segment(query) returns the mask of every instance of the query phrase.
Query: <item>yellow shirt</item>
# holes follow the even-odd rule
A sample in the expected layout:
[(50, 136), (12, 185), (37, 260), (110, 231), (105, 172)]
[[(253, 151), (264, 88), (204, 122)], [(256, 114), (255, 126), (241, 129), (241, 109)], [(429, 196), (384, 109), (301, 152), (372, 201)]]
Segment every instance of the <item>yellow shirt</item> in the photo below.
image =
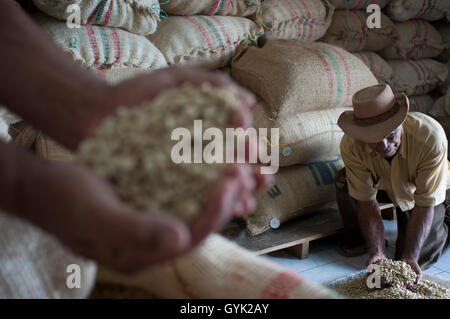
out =
[(443, 128), (436, 120), (422, 113), (410, 112), (403, 124), (403, 130), (400, 147), (395, 157), (389, 162), (376, 152), (367, 144), (345, 134), (341, 142), (341, 155), (345, 165), (347, 181), (350, 196), (360, 201), (376, 200), (377, 190), (385, 190), (393, 203), (403, 211), (412, 210), (416, 204), (423, 207), (429, 207), (441, 204), (445, 199), (446, 189), (450, 188), (447, 181), (449, 165), (447, 158), (448, 142)]

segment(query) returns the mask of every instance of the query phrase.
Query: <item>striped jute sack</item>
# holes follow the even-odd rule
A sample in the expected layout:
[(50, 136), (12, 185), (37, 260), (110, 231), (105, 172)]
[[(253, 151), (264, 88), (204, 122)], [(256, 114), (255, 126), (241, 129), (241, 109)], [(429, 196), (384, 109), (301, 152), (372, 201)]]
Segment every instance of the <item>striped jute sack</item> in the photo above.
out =
[(341, 107), (328, 110), (313, 111), (293, 114), (289, 117), (284, 119), (271, 118), (267, 111), (266, 105), (262, 103), (255, 106), (252, 111), (253, 115), (255, 128), (265, 128), (269, 129), (274, 128), (279, 128), (279, 142), (277, 143), (271, 140), (270, 136), (263, 137), (268, 146), (272, 146), (279, 147), (279, 165), (282, 167), (286, 166), (331, 160), (337, 158), (340, 153), (339, 145), (343, 135), (342, 131), (336, 123), (341, 113), (352, 108), (347, 108)]
[(384, 8), (390, 0), (329, 0), (330, 3), (337, 9), (346, 9), (353, 10), (366, 9), (369, 5), (374, 4), (378, 5), (380, 8)]
[(169, 2), (161, 3), (161, 10), (170, 15), (192, 16), (193, 15), (204, 15), (243, 16), (249, 16), (255, 13), (261, 4), (261, 0), (188, 0), (190, 1), (182, 0), (170, 0)]
[(318, 42), (313, 43), (291, 40), (272, 40), (267, 42), (265, 46), (261, 48), (250, 47), (246, 52), (236, 57), (232, 64), (232, 75), (235, 80), (261, 97), (269, 107), (271, 117), (284, 118), (297, 113), (346, 106), (352, 105), (352, 95), (359, 90), (379, 83), (372, 73), (360, 59), (340, 48), (331, 45)]
[(169, 262), (147, 268), (136, 275), (128, 276), (121, 275), (104, 268), (99, 268), (98, 283), (110, 283), (141, 288), (151, 294), (160, 298), (183, 299), (288, 299), (340, 298), (337, 294), (323, 286), (309, 282), (293, 272), (265, 258), (260, 257), (217, 234), (212, 234), (194, 250), (186, 255)]
[(390, 65), (382, 58), (378, 54), (374, 52), (365, 51), (354, 53), (354, 55), (363, 61), (365, 65), (369, 68), (380, 83), (390, 83), (393, 78), (393, 71)]
[(450, 23), (442, 23), (437, 26), (437, 29), (440, 34), (442, 38), (444, 49), (442, 53), (439, 57), (439, 60), (446, 63), (450, 63)]
[(96, 264), (72, 253), (49, 234), (21, 219), (0, 212), (0, 299), (19, 299), (28, 298), (32, 299), (63, 298), (84, 298), (88, 297), (95, 283), (97, 268)]
[(67, 27), (66, 23), (40, 14), (36, 14), (35, 18), (37, 22), (51, 37), (62, 49), (72, 55), (75, 61), (79, 62), (83, 66), (89, 68), (98, 69), (102, 68), (106, 69), (130, 67), (148, 69), (155, 69), (167, 66), (164, 58), (160, 51), (146, 38), (117, 28), (87, 25), (71, 29)]
[(404, 93), (409, 96), (412, 95), (421, 95), (426, 94), (445, 82), (447, 78), (448, 72), (447, 66), (433, 59), (422, 59), (420, 60), (409, 60), (405, 61), (397, 60), (392, 60), (388, 61), (394, 72), (394, 78), (391, 86), (395, 94), (396, 93)]
[(286, 0), (282, 1), (276, 0), (265, 0), (257, 13), (250, 18), (264, 27), (265, 31), (262, 38), (264, 41), (274, 39), (298, 39), (310, 42), (320, 39), (325, 33), (330, 25), (334, 10), (327, 0)]
[(336, 10), (333, 16), (332, 22), (326, 34), (320, 41), (338, 46), (343, 48), (350, 52), (369, 51), (377, 51), (392, 43), (396, 37), (396, 31), (394, 23), (385, 15), (381, 12), (381, 28), (374, 28), (370, 29), (367, 24), (367, 19), (370, 14), (363, 10)]
[(433, 98), (429, 95), (426, 94), (424, 95), (409, 96), (410, 106), (409, 110), (413, 112), (419, 112), (427, 114), (429, 114), (429, 113), (433, 106), (434, 102)]
[(95, 70), (95, 74), (106, 81), (111, 84), (117, 84), (125, 80), (133, 78), (137, 76), (145, 74), (151, 72), (151, 70), (144, 69), (140, 68), (121, 68), (119, 69), (105, 69)]
[(121, 28), (134, 33), (144, 35), (148, 35), (155, 32), (158, 21), (160, 21), (160, 8), (158, 0), (63, 0), (33, 0), (34, 4), (43, 12), (57, 19), (75, 23), (73, 19), (75, 12), (79, 12), (80, 22), (81, 25), (91, 24)]
[(420, 19), (430, 21), (434, 21), (439, 20), (445, 17), (449, 18), (450, 12), (450, 2), (447, 0), (391, 0), (387, 6), (385, 11), (392, 20), (402, 22), (413, 19)]
[(149, 38), (162, 53), (169, 65), (186, 65), (214, 69), (222, 67), (229, 64), (235, 53), (236, 49), (239, 45), (256, 45), (258, 37), (262, 35), (263, 31), (261, 27), (257, 25), (247, 18), (238, 17), (210, 16), (171, 16), (159, 24), (157, 32)]
[(416, 19), (404, 22), (395, 23), (398, 37), (394, 42), (382, 49), (379, 53), (384, 59), (398, 59), (407, 60), (414, 59), (431, 58), (439, 56), (443, 49), (443, 45), (441, 36), (437, 30), (429, 23), (423, 20)]
[(275, 184), (267, 192), (257, 195), (257, 208), (252, 214), (245, 217), (248, 232), (253, 235), (257, 235), (265, 232), (271, 228), (271, 223), (275, 220), (277, 225), (281, 225), (286, 222), (300, 216), (306, 215), (315, 211), (322, 206), (327, 205), (335, 200), (334, 181), (335, 174), (343, 167), (343, 163), (339, 156), (336, 160), (280, 168), (275, 175)]

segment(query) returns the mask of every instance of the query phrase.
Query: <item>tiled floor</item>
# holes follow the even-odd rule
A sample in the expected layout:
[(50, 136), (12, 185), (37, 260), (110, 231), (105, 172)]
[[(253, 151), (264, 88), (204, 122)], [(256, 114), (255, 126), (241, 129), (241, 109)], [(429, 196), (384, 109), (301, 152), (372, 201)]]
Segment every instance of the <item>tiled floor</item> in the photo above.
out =
[[(279, 251), (263, 256), (290, 269), (300, 274), (303, 278), (319, 283), (324, 284), (336, 279), (338, 279), (357, 272), (366, 268), (365, 263), (368, 258), (368, 254), (359, 257), (349, 258), (340, 255), (336, 247), (340, 240), (339, 235), (338, 235), (314, 241), (310, 243), (310, 252), (308, 258), (301, 260), (296, 258), (284, 251)], [(434, 275), (450, 280), (450, 248), (440, 259), (438, 262), (423, 272)], [(385, 229), (385, 236), (388, 241), (388, 246), (386, 252), (388, 258), (393, 258), (396, 236), (396, 221), (384, 221)]]

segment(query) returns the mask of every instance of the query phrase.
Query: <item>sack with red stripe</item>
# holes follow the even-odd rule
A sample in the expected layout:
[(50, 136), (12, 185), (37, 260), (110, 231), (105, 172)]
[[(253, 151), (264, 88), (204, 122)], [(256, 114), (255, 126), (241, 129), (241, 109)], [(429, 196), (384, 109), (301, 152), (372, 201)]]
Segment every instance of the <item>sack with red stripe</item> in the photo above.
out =
[(407, 95), (420, 95), (428, 93), (446, 81), (448, 74), (447, 66), (433, 59), (422, 59), (420, 60), (406, 60), (408, 61), (394, 60), (388, 61), (394, 72), (394, 78), (391, 86), (395, 94), (405, 93)]
[(62, 49), (72, 55), (75, 61), (79, 62), (82, 66), (93, 69), (135, 68), (148, 69), (166, 68), (167, 64), (161, 52), (145, 37), (116, 28), (88, 25), (77, 28), (68, 28), (65, 22), (60, 21), (38, 13), (35, 16), (36, 21), (51, 37)]
[(320, 41), (338, 46), (343, 48), (350, 52), (369, 51), (376, 51), (380, 50), (393, 42), (396, 37), (396, 31), (394, 23), (385, 15), (380, 12), (380, 22), (381, 28), (369, 28), (367, 22), (370, 14), (363, 10), (335, 10), (331, 24), (326, 34)]
[(81, 25), (89, 24), (121, 28), (131, 32), (143, 35), (148, 35), (155, 32), (158, 21), (160, 21), (160, 8), (158, 0), (63, 0), (33, 0), (34, 4), (43, 12), (55, 18), (66, 21), (75, 23), (77, 15), (79, 15)]
[(263, 31), (261, 27), (257, 25), (247, 18), (238, 17), (210, 16), (171, 16), (159, 25), (156, 33), (149, 37), (149, 38), (162, 53), (169, 65), (186, 65), (214, 69), (228, 65), (235, 53), (238, 46), (243, 45), (256, 45), (258, 37), (262, 35)]
[(391, 0), (327, 0), (337, 9), (346, 9), (353, 10), (366, 9), (369, 5), (374, 4), (378, 5), (380, 8), (384, 8)]
[(282, 1), (276, 0), (267, 0), (262, 2), (261, 7), (253, 17), (252, 15), (252, 20), (264, 27), (265, 31), (263, 38), (264, 40), (279, 39), (299, 39), (305, 41), (312, 42), (321, 38), (325, 33), (330, 25), (334, 10), (327, 0), (286, 0)]
[(408, 109), (412, 112), (420, 112), (425, 114), (429, 114), (429, 113), (432, 108), (434, 103), (434, 100), (430, 95), (427, 94), (423, 95), (409, 96), (410, 105)]
[(261, 0), (171, 0), (169, 1), (161, 1), (160, 6), (163, 11), (170, 15), (202, 15), (245, 16), (249, 16), (255, 13), (261, 4)]
[(286, 166), (331, 160), (337, 158), (340, 153), (340, 142), (344, 133), (337, 124), (338, 117), (345, 111), (352, 109), (350, 108), (341, 107), (332, 109), (297, 113), (285, 119), (273, 118), (269, 115), (267, 107), (264, 103), (260, 103), (252, 110), (255, 128), (267, 128), (269, 133), (271, 128), (279, 128), (279, 142), (271, 141), (270, 133), (266, 136), (262, 137), (266, 143), (270, 146), (279, 148), (279, 165), (282, 167)]
[(354, 55), (363, 61), (365, 65), (369, 68), (380, 83), (390, 83), (393, 78), (393, 71), (389, 64), (375, 52), (361, 51), (362, 52), (354, 53)]
[(434, 21), (439, 20), (447, 16), (448, 20), (450, 17), (450, 1), (446, 0), (393, 0), (386, 6), (386, 13), (392, 20), (402, 22), (413, 19), (421, 19), (429, 21)]
[(442, 39), (438, 31), (429, 23), (423, 20), (416, 19), (395, 24), (397, 30), (398, 38), (391, 44), (382, 49), (379, 53), (383, 58), (388, 59), (415, 60), (425, 58), (431, 58), (439, 56), (443, 49)]
[(245, 217), (248, 232), (253, 235), (259, 235), (271, 229), (282, 232), (282, 227), (278, 230), (278, 226), (283, 224), (292, 219), (315, 212), (319, 209), (332, 203), (335, 199), (335, 184), (334, 179), (336, 174), (344, 165), (340, 157), (336, 159), (304, 165), (297, 165), (280, 168), (275, 175), (275, 182), (271, 189), (263, 193), (257, 195), (257, 208), (253, 213)]
[(217, 234), (213, 234), (207, 238), (196, 249), (185, 255), (172, 261), (150, 267), (134, 275), (119, 274), (105, 268), (99, 268), (98, 279), (98, 284), (113, 284), (125, 287), (137, 287), (159, 298), (182, 299), (310, 299), (341, 298), (335, 292), (321, 285), (309, 282), (293, 272), (265, 258), (260, 257)]
[(261, 97), (268, 105), (270, 116), (282, 119), (297, 113), (325, 109), (352, 105), (352, 97), (358, 90), (377, 84), (378, 82), (366, 65), (358, 58), (346, 51), (338, 47), (323, 43), (317, 42), (312, 43), (295, 40), (270, 40), (261, 48), (251, 47), (244, 53), (236, 57), (232, 64), (232, 75), (235, 80)]

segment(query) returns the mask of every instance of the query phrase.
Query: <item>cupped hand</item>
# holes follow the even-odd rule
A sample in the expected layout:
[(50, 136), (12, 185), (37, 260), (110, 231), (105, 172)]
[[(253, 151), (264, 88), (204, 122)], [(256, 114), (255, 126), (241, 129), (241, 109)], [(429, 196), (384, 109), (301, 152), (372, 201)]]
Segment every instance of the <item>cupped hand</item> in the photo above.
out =
[(409, 265), (416, 274), (416, 279), (413, 285), (413, 286), (417, 285), (421, 282), (422, 278), (422, 271), (417, 261), (411, 258), (402, 258), (401, 260)]

